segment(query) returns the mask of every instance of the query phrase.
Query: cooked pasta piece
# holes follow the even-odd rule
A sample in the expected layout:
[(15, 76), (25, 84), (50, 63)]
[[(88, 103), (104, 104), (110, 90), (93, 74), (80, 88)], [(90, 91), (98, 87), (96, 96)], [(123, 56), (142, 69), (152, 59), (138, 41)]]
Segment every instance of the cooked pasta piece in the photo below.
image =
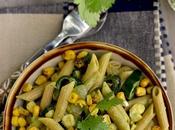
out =
[(154, 117), (155, 116), (153, 104), (151, 104), (147, 109), (143, 115), (142, 119), (136, 124), (136, 129), (134, 130), (140, 130), (145, 129)]
[(119, 70), (119, 77), (120, 77), (122, 82), (120, 83), (123, 84), (128, 77), (132, 74), (133, 70), (133, 69), (128, 66), (122, 66)]
[(158, 122), (161, 128), (161, 130), (168, 130), (169, 126), (168, 120), (167, 116), (166, 109), (163, 98), (161, 89), (158, 87), (154, 87), (152, 91), (153, 102), (156, 107), (155, 106), (155, 110), (158, 120)]
[(156, 123), (155, 124), (154, 120), (151, 120), (149, 124), (148, 124), (144, 130), (152, 130), (152, 128)]
[(91, 77), (94, 73), (98, 71), (99, 67), (98, 59), (97, 58), (95, 54), (92, 54), (92, 57), (90, 63), (89, 63), (86, 71), (82, 78), (83, 83), (84, 82)]
[(45, 88), (45, 87), (48, 83), (45, 84), (40, 86), (39, 86), (30, 91), (26, 93), (21, 94), (17, 96), (16, 97), (16, 98), (21, 99), (27, 101), (33, 101), (41, 97)]
[(113, 60), (109, 62), (107, 69), (107, 74), (110, 75), (118, 75), (119, 74), (119, 70), (121, 66), (121, 63), (115, 60)]
[(61, 121), (61, 120), (64, 115), (64, 114), (66, 111), (68, 104), (68, 100), (74, 87), (75, 83), (74, 81), (62, 87), (58, 98), (55, 111), (54, 115), (53, 119), (54, 117), (54, 120), (58, 122)]
[(122, 116), (120, 109), (119, 111), (117, 107), (112, 107), (107, 111), (110, 117), (115, 124), (119, 130), (130, 130), (130, 128), (129, 123), (123, 118), (123, 114)]
[(48, 129), (53, 130), (64, 130), (62, 126), (54, 120), (50, 118), (39, 118), (38, 120), (45, 125)]
[(135, 104), (137, 103), (142, 104), (146, 107), (151, 103), (152, 103), (152, 100), (150, 95), (146, 95), (146, 96), (141, 97), (133, 99), (133, 100), (128, 101), (128, 105), (129, 104), (125, 109), (125, 110), (129, 110), (130, 108), (131, 107)]
[(72, 72), (74, 68), (74, 60), (68, 60), (64, 65), (58, 75), (54, 80), (55, 81), (57, 81), (59, 78), (63, 76), (67, 76), (71, 75)]
[(99, 60), (99, 73), (100, 73), (95, 84), (91, 90), (91, 91), (95, 89), (100, 87), (102, 85), (104, 78), (107, 68), (109, 62), (112, 54), (113, 53), (109, 52), (101, 56), (101, 58)]
[(41, 101), (40, 105), (41, 109), (42, 110), (43, 110), (51, 104), (53, 94), (54, 88), (56, 84), (56, 82), (52, 82), (50, 83), (45, 87)]

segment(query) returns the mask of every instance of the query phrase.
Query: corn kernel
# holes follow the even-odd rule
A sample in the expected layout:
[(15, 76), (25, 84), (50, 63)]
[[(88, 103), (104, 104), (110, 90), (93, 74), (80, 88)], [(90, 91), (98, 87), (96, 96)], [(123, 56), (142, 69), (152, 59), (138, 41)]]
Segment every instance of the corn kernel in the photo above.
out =
[(26, 126), (27, 122), (26, 121), (23, 117), (19, 117), (18, 119), (18, 123), (20, 127), (22, 127)]
[(78, 58), (75, 62), (75, 66), (78, 68), (82, 68), (85, 64), (83, 60), (79, 59)]
[(54, 67), (47, 67), (42, 70), (44, 71), (42, 71), (45, 76), (50, 77), (52, 74), (53, 76), (53, 74), (55, 71)]
[(51, 81), (57, 81), (58, 79), (59, 73), (54, 73), (51, 77)]
[(30, 101), (31, 102), (27, 103), (26, 107), (29, 112), (33, 113), (33, 109), (36, 104), (34, 103), (36, 102)]
[(80, 99), (76, 101), (76, 105), (77, 104), (82, 108), (84, 106), (86, 106), (86, 104), (85, 100), (81, 99)]
[(68, 50), (64, 52), (63, 57), (65, 60), (74, 60), (76, 58), (76, 54), (75, 51), (72, 50)]
[(147, 78), (143, 78), (140, 82), (140, 86), (143, 87), (147, 87), (150, 82), (151, 81)]
[(15, 127), (19, 126), (18, 121), (18, 117), (17, 116), (13, 116), (11, 122), (11, 124)]
[(20, 115), (19, 108), (17, 107), (13, 109), (13, 116), (19, 116)]
[(76, 123), (73, 115), (72, 114), (68, 114), (64, 116), (63, 115), (62, 121), (63, 125), (67, 128), (75, 126), (75, 122)]
[(39, 115), (40, 107), (37, 105), (35, 105), (33, 109), (33, 115), (34, 117), (38, 117)]
[(146, 88), (147, 93), (150, 94), (152, 93), (153, 86), (150, 86)]
[(95, 109), (96, 105), (97, 104), (93, 104), (89, 106), (89, 112), (91, 112)]
[(110, 118), (108, 114), (104, 114), (106, 115), (103, 115), (103, 122), (104, 122), (109, 125), (110, 123), (111, 125), (111, 121)]
[(142, 87), (137, 87), (136, 90), (136, 96), (142, 96), (146, 95), (146, 89)]
[(92, 99), (91, 95), (87, 95), (87, 100), (86, 98), (87, 102), (87, 105), (92, 105)]
[(61, 69), (64, 65), (64, 61), (60, 61), (58, 64), (59, 69)]
[(151, 130), (161, 130), (160, 126), (153, 126)]
[(19, 130), (26, 130), (25, 127), (20, 127)]
[(117, 128), (115, 124), (113, 123), (112, 122), (109, 126), (109, 130), (117, 130)]
[(74, 92), (72, 92), (68, 101), (71, 103), (76, 103), (79, 98), (78, 94)]
[(78, 53), (77, 58), (80, 59), (85, 57), (86, 55), (87, 57), (88, 52), (86, 51), (82, 51)]
[(66, 130), (75, 130), (74, 127), (70, 127)]
[(126, 100), (124, 93), (125, 92), (118, 92), (116, 96), (118, 98), (124, 100)]
[(33, 86), (29, 83), (25, 83), (22, 88), (24, 89), (22, 89), (24, 93), (25, 92), (28, 92), (32, 90)]
[(40, 85), (47, 82), (47, 77), (43, 75), (39, 75), (35, 81), (35, 84)]
[(48, 111), (45, 115), (45, 117), (50, 118), (52, 118), (54, 114), (54, 110), (52, 110)]
[(27, 130), (39, 130), (39, 128), (32, 126), (34, 127), (31, 127)]
[(25, 109), (23, 107), (19, 107), (19, 113), (25, 116), (28, 116), (29, 114), (29, 112)]
[(89, 114), (92, 116), (97, 116), (97, 114), (99, 110), (100, 109), (96, 108)]

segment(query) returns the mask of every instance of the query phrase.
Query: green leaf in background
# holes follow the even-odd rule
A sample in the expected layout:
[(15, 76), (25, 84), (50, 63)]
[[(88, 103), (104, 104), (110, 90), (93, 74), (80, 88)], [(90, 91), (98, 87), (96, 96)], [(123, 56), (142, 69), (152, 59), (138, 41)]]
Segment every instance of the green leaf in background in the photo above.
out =
[(99, 116), (93, 117), (95, 116), (89, 116), (88, 118), (80, 122), (78, 122), (78, 128), (81, 130), (108, 130), (108, 125), (102, 121), (104, 120)]
[(78, 5), (78, 9), (80, 16), (83, 20), (85, 20), (86, 23), (93, 27), (95, 27), (97, 25), (97, 21), (99, 21), (100, 15), (99, 13), (94, 13), (88, 12), (90, 11), (86, 8), (85, 1), (86, 0), (74, 0), (74, 3)]
[(115, 0), (85, 0), (85, 3), (87, 7), (90, 12), (99, 13), (103, 12), (109, 9), (112, 5), (113, 3), (114, 5)]

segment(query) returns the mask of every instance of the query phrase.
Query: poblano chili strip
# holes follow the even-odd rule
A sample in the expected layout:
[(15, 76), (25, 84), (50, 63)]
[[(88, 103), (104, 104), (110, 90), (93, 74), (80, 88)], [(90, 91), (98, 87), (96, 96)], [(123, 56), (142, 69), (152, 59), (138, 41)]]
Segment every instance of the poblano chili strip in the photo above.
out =
[(58, 98), (61, 87), (73, 81), (75, 81), (75, 84), (77, 84), (77, 82), (75, 78), (70, 76), (65, 76), (61, 77), (61, 78), (57, 80), (56, 85), (56, 87), (53, 93), (53, 99), (56, 100), (58, 99), (56, 98)]
[(132, 74), (127, 78), (122, 87), (122, 89), (124, 92), (128, 100), (132, 99), (134, 95), (135, 91), (135, 89), (139, 84), (142, 74), (143, 73), (139, 70), (138, 69), (134, 70)]
[(108, 75), (105, 79), (106, 83), (108, 83), (112, 85), (111, 88), (115, 94), (120, 91), (121, 88), (120, 83), (121, 85), (119, 76), (115, 75)]

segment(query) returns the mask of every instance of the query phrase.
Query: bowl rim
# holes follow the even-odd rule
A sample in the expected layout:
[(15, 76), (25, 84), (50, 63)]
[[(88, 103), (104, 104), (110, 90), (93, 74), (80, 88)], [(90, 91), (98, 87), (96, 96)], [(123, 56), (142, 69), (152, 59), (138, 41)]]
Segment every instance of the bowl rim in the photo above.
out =
[(150, 67), (140, 58), (133, 53), (127, 50), (116, 45), (111, 44), (103, 42), (89, 41), (85, 41), (87, 42), (77, 42), (73, 44), (69, 44), (61, 46), (50, 51), (44, 54), (37, 59), (33, 62), (24, 70), (20, 76), (16, 81), (11, 89), (7, 100), (3, 117), (3, 126), (4, 130), (11, 130), (11, 122), (12, 110), (16, 99), (14, 98), (19, 91), (22, 86), (22, 85), (34, 71), (36, 71), (38, 67), (39, 67), (43, 64), (52, 59), (63, 53), (66, 50), (73, 50), (84, 49), (99, 50), (103, 50), (110, 51), (119, 55), (125, 59), (130, 61), (140, 68), (148, 77), (152, 80), (153, 84), (158, 85), (162, 90), (162, 92), (165, 104), (166, 104), (167, 114), (169, 122), (169, 128), (170, 130), (174, 130), (174, 119), (173, 115), (172, 108), (169, 98), (161, 84), (156, 75)]

